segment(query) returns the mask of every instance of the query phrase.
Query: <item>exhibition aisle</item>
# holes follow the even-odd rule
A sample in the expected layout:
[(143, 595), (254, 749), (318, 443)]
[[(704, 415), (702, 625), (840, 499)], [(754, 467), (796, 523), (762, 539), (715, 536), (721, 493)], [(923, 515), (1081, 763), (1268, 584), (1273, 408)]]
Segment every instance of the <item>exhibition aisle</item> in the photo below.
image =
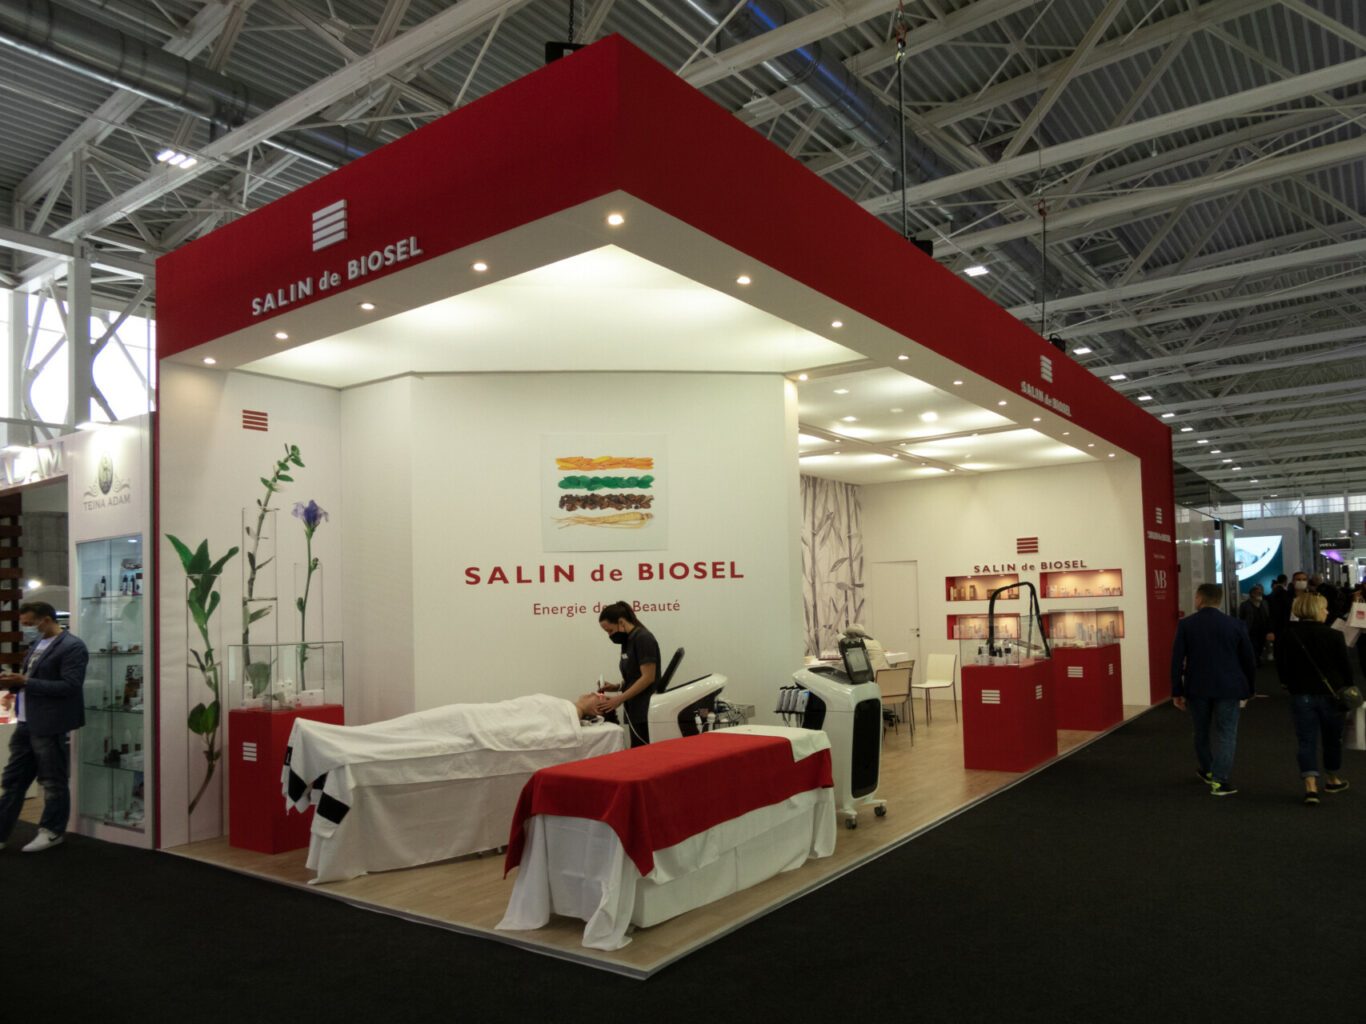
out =
[[(8, 915), (23, 922), (31, 948), (62, 948), (76, 967), (63, 976), (62, 1010), (117, 1013), (136, 989), (144, 1005), (136, 1016), (191, 1016), (205, 1024), (253, 1019), (434, 1020), (456, 1014), (490, 1022), (522, 1021), (531, 1013), (570, 1024), (601, 1020), (625, 1003), (657, 1024), (757, 1013), (776, 1018), (918, 1015), (957, 1022), (1140, 1024), (1155, 1019), (1220, 1018), (1254, 1023), (1337, 1016), (1366, 999), (1366, 981), (1349, 969), (1306, 985), (1304, 961), (1286, 952), (1293, 935), (1321, 935), (1326, 949), (1340, 947), (1366, 888), (1358, 875), (1303, 867), (1331, 864), (1366, 840), (1357, 787), (1314, 809), (1300, 804), (1285, 700), (1257, 701), (1242, 723), (1237, 798), (1212, 800), (1190, 770), (1188, 719), (1163, 705), (891, 853), (724, 938), (642, 983), (437, 928), (423, 927), (191, 861), (72, 836), (64, 848), (36, 858), (5, 852)], [(51, 1002), (45, 986), (20, 983), (5, 999), (16, 1019)], [(1366, 791), (1363, 754), (1349, 751), (1344, 772)], [(137, 955), (108, 955), (111, 931)]]

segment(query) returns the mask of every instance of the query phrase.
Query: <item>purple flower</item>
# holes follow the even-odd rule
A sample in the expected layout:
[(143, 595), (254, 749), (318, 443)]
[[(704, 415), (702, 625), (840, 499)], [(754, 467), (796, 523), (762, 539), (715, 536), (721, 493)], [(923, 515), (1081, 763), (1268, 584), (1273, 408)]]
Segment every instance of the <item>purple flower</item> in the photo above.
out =
[(310, 500), (306, 505), (301, 502), (295, 502), (292, 514), (303, 521), (307, 535), (311, 536), (321, 522), (328, 519), (328, 514), (314, 500)]

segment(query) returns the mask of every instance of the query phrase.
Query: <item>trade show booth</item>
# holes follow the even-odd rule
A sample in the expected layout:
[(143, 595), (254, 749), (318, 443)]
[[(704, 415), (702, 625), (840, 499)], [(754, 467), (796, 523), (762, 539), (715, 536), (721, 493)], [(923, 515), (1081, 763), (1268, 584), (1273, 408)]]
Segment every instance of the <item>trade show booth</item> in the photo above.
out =
[(686, 646), (689, 675), (723, 672), (728, 700), (757, 707), (762, 722), (804, 655), (796, 376), (852, 368), (889, 374), (992, 415), (1020, 454), (1007, 471), (929, 469), (908, 457), (900, 481), (864, 488), (866, 559), (920, 561), (922, 618), (956, 654), (950, 615), (984, 612), (969, 577), (1019, 576), (1038, 583), (1046, 612), (1112, 607), (1124, 612), (1124, 702), (1148, 705), (1167, 695), (1166, 662), (1176, 617), (1170, 432), (823, 181), (623, 40), (612, 37), (563, 59), (188, 245), (158, 261), (157, 588), (160, 837), (164, 848), (224, 834), (232, 801), (225, 758), (252, 756), (224, 726), (230, 709), (332, 701), (331, 671), (347, 724), (365, 724), (446, 705), (542, 693), (573, 699), (616, 671), (617, 653), (596, 622), (603, 605), (626, 599), (667, 651)]

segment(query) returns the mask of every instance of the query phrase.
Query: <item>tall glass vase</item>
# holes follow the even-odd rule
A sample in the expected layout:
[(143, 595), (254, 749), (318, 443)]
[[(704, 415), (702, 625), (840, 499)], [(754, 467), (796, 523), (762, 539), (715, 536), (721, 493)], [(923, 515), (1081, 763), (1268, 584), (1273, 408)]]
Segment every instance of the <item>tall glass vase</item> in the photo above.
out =
[(276, 510), (259, 507), (242, 509), (242, 565), (241, 654), (243, 661), (241, 674), (233, 677), (242, 681), (241, 695), (234, 694), (234, 699), (249, 700), (262, 696), (269, 686), (271, 678), (270, 653), (268, 649), (262, 650), (259, 657), (253, 651), (252, 644), (274, 645), (279, 639), (278, 584), (276, 554)]
[(219, 574), (191, 574), (186, 578), (186, 645), (188, 653), (186, 669), (187, 747), (187, 833), (190, 842), (220, 837), (224, 832), (224, 777), (226, 766), (221, 763), (224, 746), (222, 687), (226, 682), (221, 661), (221, 617), (214, 614), (219, 600)]

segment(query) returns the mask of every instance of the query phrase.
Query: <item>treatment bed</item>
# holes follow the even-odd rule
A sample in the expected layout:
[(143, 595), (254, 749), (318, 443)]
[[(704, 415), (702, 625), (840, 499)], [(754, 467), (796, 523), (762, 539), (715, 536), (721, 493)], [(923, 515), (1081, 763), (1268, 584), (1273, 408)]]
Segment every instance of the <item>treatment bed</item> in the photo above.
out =
[(364, 726), (341, 726), (298, 720), (291, 731), (282, 777), (285, 802), (301, 812), (315, 807), (306, 866), (315, 872), (313, 883), (343, 880), (369, 872), (398, 869), (503, 847), (521, 790), (536, 770), (624, 749), (625, 733), (618, 724), (581, 724), (572, 701), (537, 694), (496, 703), (451, 705)]
[(652, 744), (578, 764), (567, 764), (537, 771), (523, 790), (512, 825), (504, 872), (519, 869), (500, 930), (533, 930), (546, 926), (552, 913), (584, 919), (583, 946), (611, 951), (627, 945), (630, 926), (651, 926), (834, 852), (836, 833), (829, 740), (823, 732), (775, 727), (748, 726)]

